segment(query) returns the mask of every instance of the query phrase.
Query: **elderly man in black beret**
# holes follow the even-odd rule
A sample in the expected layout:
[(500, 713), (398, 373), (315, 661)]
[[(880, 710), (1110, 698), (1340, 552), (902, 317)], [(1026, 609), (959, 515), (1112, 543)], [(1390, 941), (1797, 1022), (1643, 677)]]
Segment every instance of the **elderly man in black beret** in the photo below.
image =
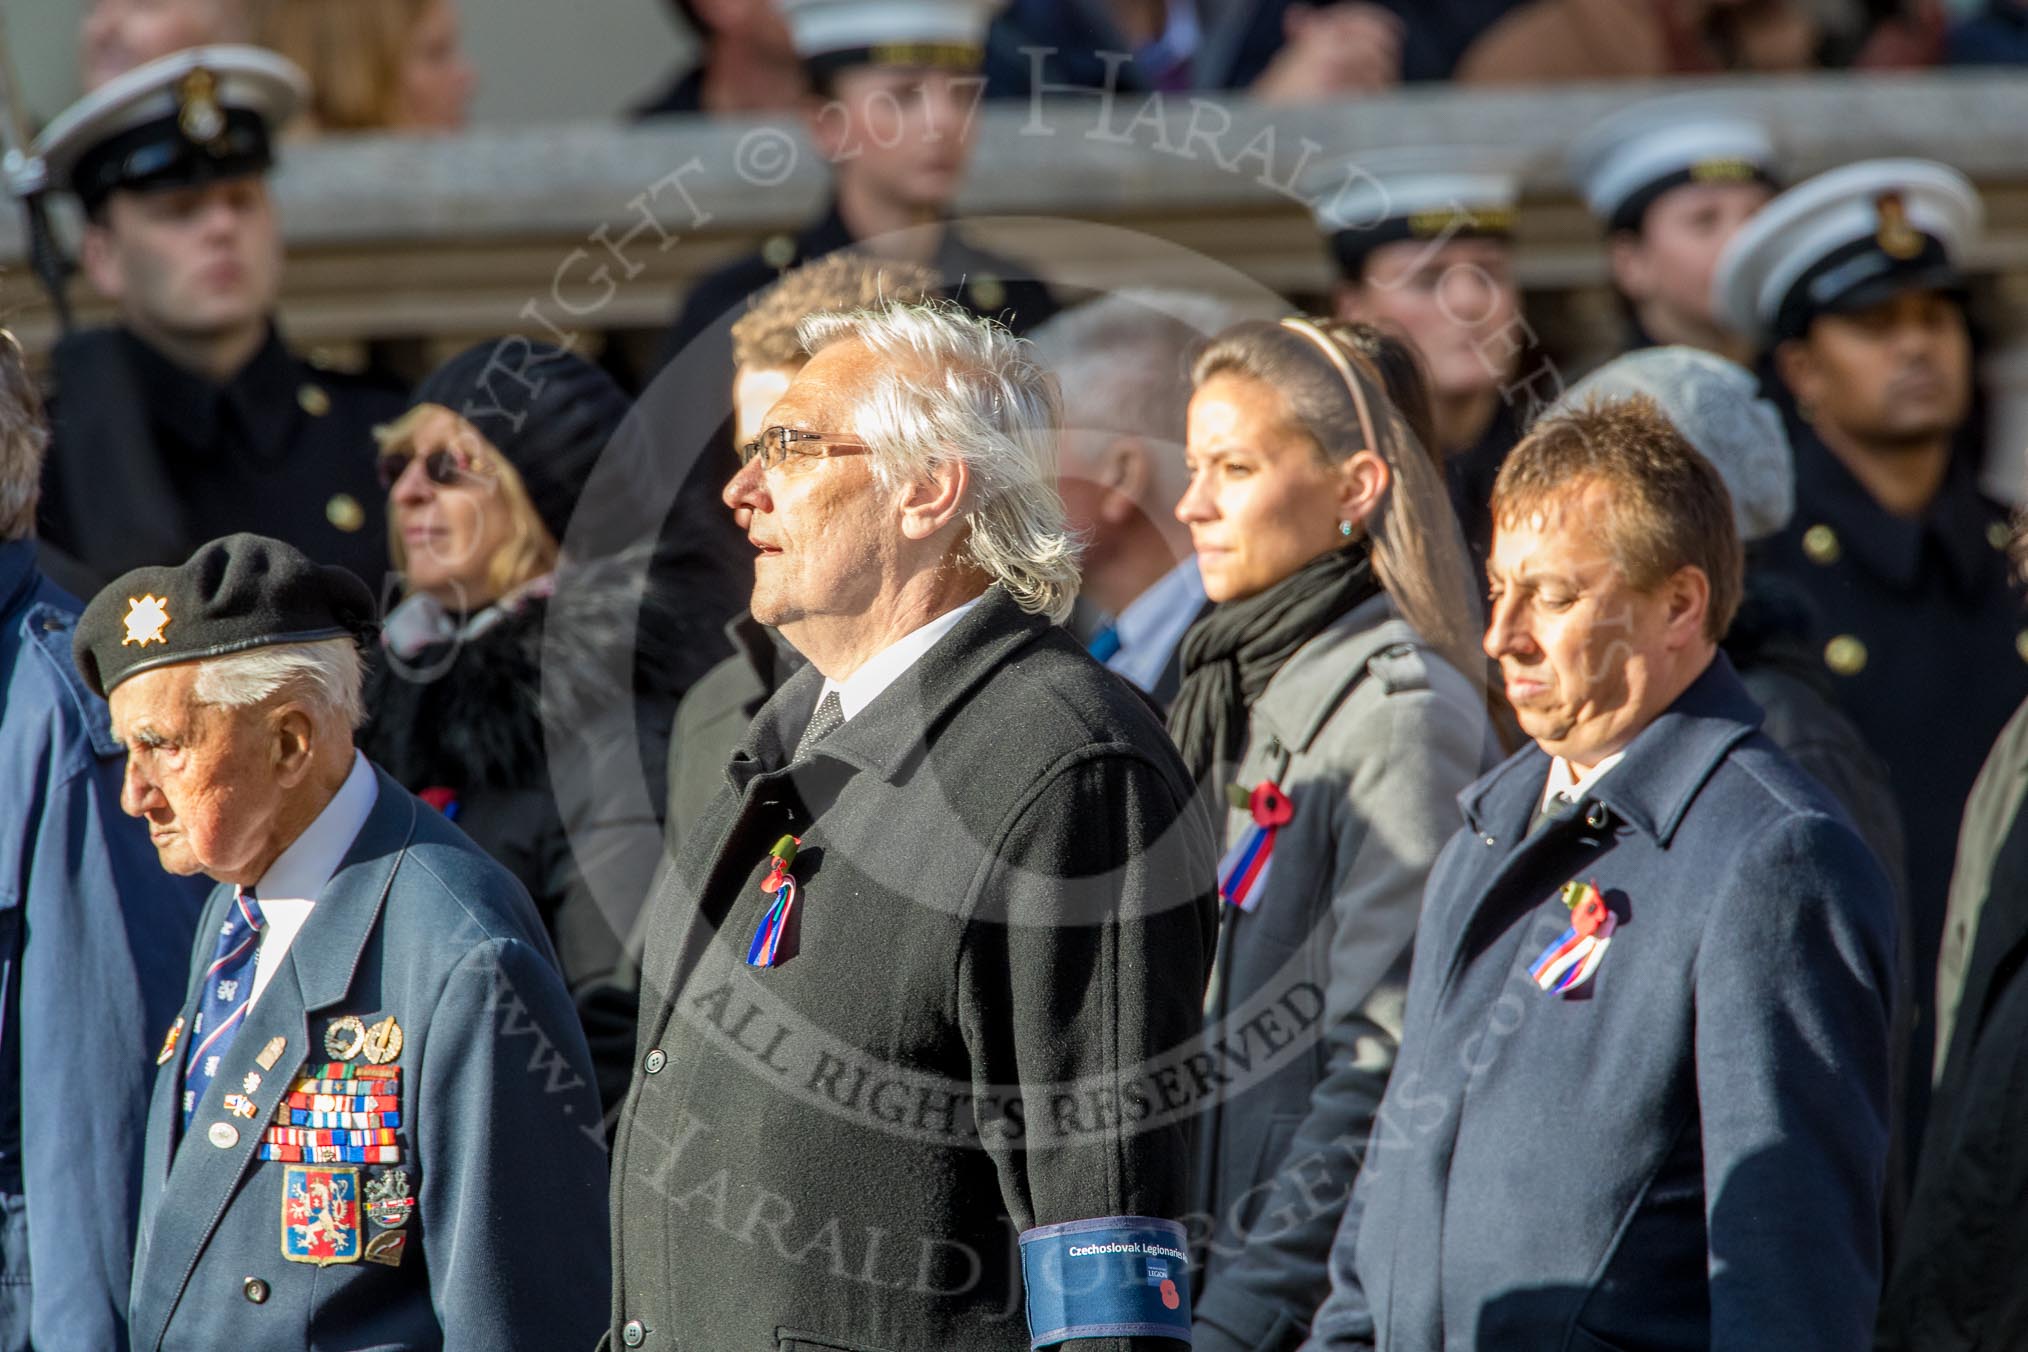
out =
[(187, 994), (163, 1041), (149, 1124), (129, 1317), (134, 1349), (300, 1349), (307, 1345), (547, 1351), (594, 1341), (607, 1278), (604, 1150), (586, 1050), (541, 924), (524, 890), (457, 831), (353, 749), (362, 675), (358, 641), (372, 630), (373, 597), (355, 577), (267, 538), (239, 534), (206, 545), (181, 566), (135, 569), (98, 595), (80, 618), (73, 655), (88, 685), (106, 696), (128, 761), (121, 806), (145, 820), (164, 867), (218, 880), (199, 927)]

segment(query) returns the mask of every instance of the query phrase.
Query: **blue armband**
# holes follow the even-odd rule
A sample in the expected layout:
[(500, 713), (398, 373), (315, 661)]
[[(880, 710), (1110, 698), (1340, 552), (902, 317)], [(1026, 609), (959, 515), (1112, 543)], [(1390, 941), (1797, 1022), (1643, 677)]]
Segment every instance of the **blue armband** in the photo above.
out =
[(1087, 1219), (1030, 1229), (1019, 1236), (1031, 1349), (1041, 1349), (1074, 1339), (1160, 1337), (1191, 1343), (1189, 1267), (1184, 1227), (1175, 1222), (1136, 1216)]

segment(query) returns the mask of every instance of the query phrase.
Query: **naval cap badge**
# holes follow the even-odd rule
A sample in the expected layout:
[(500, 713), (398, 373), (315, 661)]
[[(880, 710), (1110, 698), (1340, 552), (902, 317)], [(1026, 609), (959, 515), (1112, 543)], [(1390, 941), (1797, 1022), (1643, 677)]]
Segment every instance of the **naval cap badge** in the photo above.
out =
[(177, 86), (179, 128), (189, 140), (201, 144), (209, 143), (219, 137), (225, 128), (225, 117), (218, 103), (216, 77), (208, 69), (198, 68), (185, 75)]

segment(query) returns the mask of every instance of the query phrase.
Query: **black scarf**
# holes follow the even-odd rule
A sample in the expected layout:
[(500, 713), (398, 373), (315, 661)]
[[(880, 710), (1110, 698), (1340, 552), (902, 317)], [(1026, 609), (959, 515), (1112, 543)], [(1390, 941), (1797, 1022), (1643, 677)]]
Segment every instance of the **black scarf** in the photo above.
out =
[(1195, 779), (1202, 785), (1212, 773), (1230, 774), (1244, 754), (1250, 707), (1289, 658), (1331, 623), (1381, 591), (1364, 541), (1322, 556), (1252, 597), (1219, 605), (1189, 630), (1182, 643), (1183, 680), (1169, 715), (1168, 727)]

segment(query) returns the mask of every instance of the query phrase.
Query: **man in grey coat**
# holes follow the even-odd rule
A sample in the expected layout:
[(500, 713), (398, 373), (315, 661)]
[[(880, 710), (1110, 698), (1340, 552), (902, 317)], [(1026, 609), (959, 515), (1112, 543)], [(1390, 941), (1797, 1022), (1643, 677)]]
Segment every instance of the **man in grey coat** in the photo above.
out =
[(1888, 1146), (1889, 1016), (1896, 943), (1892, 886), (1835, 801), (1756, 729), (1761, 716), (1717, 646), (1740, 596), (1741, 555), (1723, 483), (1648, 400), (1571, 411), (1536, 428), (1497, 479), (1487, 652), (1500, 662), (1507, 694), (1533, 743), (1461, 795), (1466, 824), (1437, 859), (1414, 956), (1401, 1053), (1333, 1253), (1333, 1288), (1306, 1348), (1445, 1349), (1858, 1349), (1868, 1345), (1880, 1281), (1880, 1208)]
[(1159, 1058), (1195, 1033), (1212, 935), (1214, 844), (1185, 769), (1147, 705), (1050, 622), (1070, 605), (1077, 561), (1051, 477), (1055, 385), (1005, 330), (941, 303), (810, 318), (801, 329), (810, 352), (725, 494), (758, 551), (752, 616), (779, 629), (811, 662), (764, 705), (727, 768), (727, 783), (648, 903), (637, 1072), (617, 1129), (613, 1176), (612, 1348), (1012, 1352), (1046, 1346), (1155, 1352), (1188, 1344), (1188, 1105), (1162, 1102)]

